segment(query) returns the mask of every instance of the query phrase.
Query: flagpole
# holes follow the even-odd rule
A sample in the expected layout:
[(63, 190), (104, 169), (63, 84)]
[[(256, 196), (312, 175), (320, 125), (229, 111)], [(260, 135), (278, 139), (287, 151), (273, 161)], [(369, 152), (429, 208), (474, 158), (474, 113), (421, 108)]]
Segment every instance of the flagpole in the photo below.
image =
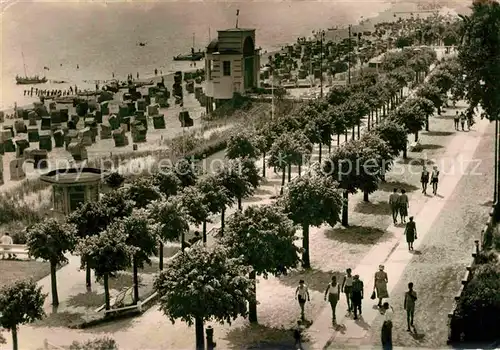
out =
[(239, 9), (237, 9), (236, 16), (236, 27), (234, 28), (238, 28), (239, 13)]

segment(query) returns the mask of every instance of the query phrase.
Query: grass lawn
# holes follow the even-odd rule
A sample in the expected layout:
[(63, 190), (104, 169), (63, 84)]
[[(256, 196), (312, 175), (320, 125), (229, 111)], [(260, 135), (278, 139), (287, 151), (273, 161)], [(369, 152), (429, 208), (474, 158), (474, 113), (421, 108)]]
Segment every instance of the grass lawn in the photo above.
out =
[(35, 282), (46, 276), (50, 273), (50, 266), (48, 262), (43, 262), (32, 260), (0, 260), (0, 288), (4, 286), (8, 285), (20, 280), (29, 279), (33, 279)]

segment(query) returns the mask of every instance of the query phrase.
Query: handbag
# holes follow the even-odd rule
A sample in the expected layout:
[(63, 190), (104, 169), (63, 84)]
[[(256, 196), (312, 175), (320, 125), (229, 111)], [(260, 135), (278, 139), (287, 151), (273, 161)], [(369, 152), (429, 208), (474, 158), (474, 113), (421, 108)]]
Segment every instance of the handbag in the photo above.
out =
[(373, 300), (376, 298), (376, 294), (375, 291), (373, 291), (370, 298)]

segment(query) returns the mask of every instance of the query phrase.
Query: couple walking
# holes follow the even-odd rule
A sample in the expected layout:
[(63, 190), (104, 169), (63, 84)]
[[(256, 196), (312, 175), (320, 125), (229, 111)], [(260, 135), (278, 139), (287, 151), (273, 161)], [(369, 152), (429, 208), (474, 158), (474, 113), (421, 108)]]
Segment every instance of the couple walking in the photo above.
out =
[(393, 192), (389, 198), (389, 203), (391, 208), (393, 221), (396, 226), (397, 222), (398, 213), (401, 218), (401, 223), (406, 223), (406, 217), (408, 216), (409, 200), (405, 190), (403, 188), (400, 195), (398, 192), (398, 188), (394, 188)]
[(427, 194), (427, 185), (429, 182), (432, 186), (433, 194), (436, 195), (437, 193), (438, 184), (439, 176), (439, 171), (437, 167), (438, 166), (433, 166), (433, 170), (430, 174), (426, 167), (424, 164), (421, 174), (422, 193), (425, 195)]
[(338, 283), (336, 276), (332, 276), (332, 280), (328, 285), (325, 291), (324, 300), (329, 302), (332, 310), (332, 323), (333, 325), (337, 324), (336, 315), (336, 307), (340, 299), (341, 294), (344, 293), (346, 298), (347, 307), (347, 311), (350, 315), (353, 311), (355, 321), (362, 313), (362, 302), (364, 295), (363, 291), (364, 287), (363, 282), (360, 280), (359, 275), (352, 275), (352, 271), (349, 267), (346, 271), (346, 275), (343, 279), (342, 284)]

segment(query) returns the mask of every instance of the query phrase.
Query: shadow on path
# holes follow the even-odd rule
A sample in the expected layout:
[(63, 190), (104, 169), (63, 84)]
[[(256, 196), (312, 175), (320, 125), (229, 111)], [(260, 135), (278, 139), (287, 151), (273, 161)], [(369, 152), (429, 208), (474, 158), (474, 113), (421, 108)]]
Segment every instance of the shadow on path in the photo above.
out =
[(426, 132), (422, 132), (421, 135), (434, 136), (450, 136), (455, 134), (457, 132), (455, 131), (450, 132), (448, 131), (430, 131)]
[(366, 202), (363, 201), (358, 203), (357, 204), (354, 210), (359, 213), (373, 215), (391, 215), (391, 209), (388, 202), (376, 202), (378, 203)]
[(319, 270), (313, 268), (311, 269), (301, 270), (297, 270), (289, 272), (286, 276), (281, 276), (278, 280), (282, 283), (293, 288), (298, 286), (300, 280), (304, 280), (307, 285), (309, 289), (321, 292), (324, 292), (333, 275), (336, 275), (339, 281), (343, 277), (343, 273), (338, 271), (327, 272)]
[(418, 190), (420, 188), (410, 184), (397, 181), (392, 181), (390, 182), (383, 182), (379, 183), (379, 190), (387, 192), (392, 192), (395, 187), (399, 192), (402, 188), (403, 189), (408, 193)]
[[(230, 330), (226, 335), (225, 339), (230, 343), (230, 348), (235, 350), (248, 349), (265, 349), (270, 350), (274, 349), (283, 350), (289, 350), (296, 349), (292, 330), (284, 328), (272, 328), (257, 324), (255, 325), (248, 325)], [(303, 343), (307, 341), (307, 339), (303, 339)]]
[(345, 243), (354, 244), (364, 244), (369, 245), (377, 243), (388, 232), (377, 228), (362, 226), (355, 226), (343, 227), (343, 226), (336, 228), (327, 230), (325, 233), (326, 237), (330, 239)]
[(443, 146), (442, 145), (432, 144), (423, 144), (422, 146), (421, 144), (421, 149), (424, 150), (434, 150), (443, 148)]
[(425, 165), (429, 166), (433, 164), (434, 164), (433, 160), (425, 158), (417, 158), (409, 157), (405, 159), (401, 159), (403, 158), (397, 160), (396, 163), (401, 164), (409, 164), (415, 166), (421, 166)]

